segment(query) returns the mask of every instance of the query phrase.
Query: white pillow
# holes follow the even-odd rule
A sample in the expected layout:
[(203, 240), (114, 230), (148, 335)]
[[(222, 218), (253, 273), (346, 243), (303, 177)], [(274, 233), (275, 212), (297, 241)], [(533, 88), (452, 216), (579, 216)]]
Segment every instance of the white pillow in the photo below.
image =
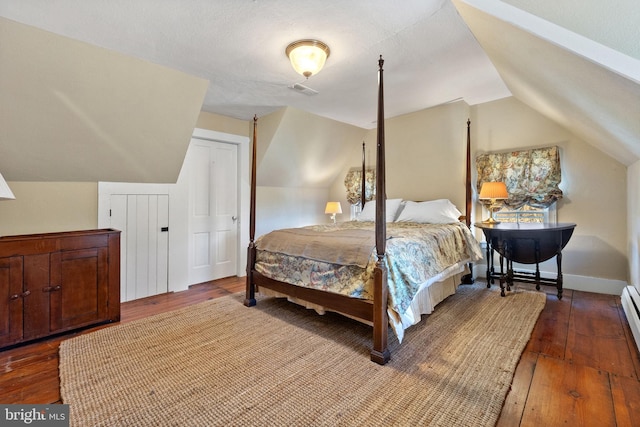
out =
[[(372, 200), (367, 202), (356, 220), (360, 221), (375, 221), (376, 211), (376, 200)], [(386, 222), (392, 222), (396, 219), (397, 213), (403, 199), (386, 199)]]
[(447, 199), (440, 199), (436, 200), (422, 202), (406, 201), (404, 208), (400, 213), (396, 221), (401, 222), (432, 223), (451, 223), (458, 222), (461, 213), (451, 201)]

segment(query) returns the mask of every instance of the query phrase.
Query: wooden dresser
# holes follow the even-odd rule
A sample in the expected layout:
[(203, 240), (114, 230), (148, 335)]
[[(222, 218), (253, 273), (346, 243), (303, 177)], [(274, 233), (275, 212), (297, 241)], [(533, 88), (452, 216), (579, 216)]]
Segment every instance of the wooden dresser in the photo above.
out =
[(0, 348), (91, 325), (120, 320), (120, 231), (109, 229), (92, 230), (0, 237)]

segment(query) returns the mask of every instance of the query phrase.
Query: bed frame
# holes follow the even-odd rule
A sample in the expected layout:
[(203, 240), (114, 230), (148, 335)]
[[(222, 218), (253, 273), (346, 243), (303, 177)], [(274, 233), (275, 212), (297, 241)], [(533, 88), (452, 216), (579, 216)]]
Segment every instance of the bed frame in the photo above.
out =
[[(374, 302), (356, 299), (346, 296), (298, 286), (274, 280), (264, 276), (255, 270), (256, 253), (255, 236), (256, 172), (257, 115), (254, 119), (250, 201), (250, 227), (247, 263), (246, 295), (244, 303), (247, 307), (256, 306), (255, 291), (258, 285), (288, 296), (322, 306), (329, 310), (346, 314), (373, 324), (373, 346), (371, 352), (371, 360), (383, 366), (390, 358), (390, 352), (388, 348), (388, 327), (387, 302), (388, 298), (387, 271), (384, 260), (386, 248), (386, 222), (385, 153), (384, 107), (383, 86), (383, 67), (384, 61), (380, 55), (379, 63), (379, 84), (378, 91), (376, 185), (376, 208), (375, 231), (377, 260), (374, 271)], [(465, 223), (470, 226), (471, 208), (470, 152), (470, 121), (467, 121), (467, 185)], [(361, 201), (364, 207), (365, 183), (362, 179)], [(363, 153), (363, 177), (365, 172), (365, 162)]]

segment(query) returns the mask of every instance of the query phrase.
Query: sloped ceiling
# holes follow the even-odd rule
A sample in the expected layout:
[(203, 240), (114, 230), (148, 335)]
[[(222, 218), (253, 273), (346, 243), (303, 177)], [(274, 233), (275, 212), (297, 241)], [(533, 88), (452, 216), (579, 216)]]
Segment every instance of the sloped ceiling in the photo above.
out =
[[(378, 54), (385, 57), (385, 113), (388, 118), (463, 98), (470, 106), (512, 95), (628, 166), (639, 159), (640, 119), (640, 67), (637, 56), (637, 0), (568, 0), (561, 2), (554, 0), (406, 0), (400, 6), (387, 0), (372, 0), (368, 2), (271, 0), (195, 0), (188, 2), (68, 0), (49, 2), (30, 0), (3, 0), (0, 5), (0, 86), (0, 170), (8, 180), (40, 180), (174, 182), (199, 109), (245, 120), (281, 111), (283, 123), (291, 123), (293, 135), (282, 135), (284, 127), (274, 124), (269, 131), (278, 140), (260, 153), (265, 169), (271, 161), (275, 171), (288, 170), (276, 156), (293, 152), (324, 158), (329, 154), (314, 152), (321, 143), (311, 137), (309, 152), (299, 147), (302, 133), (286, 116), (304, 112), (365, 129), (375, 128), (376, 101), (375, 76)], [(293, 71), (283, 52), (288, 43), (301, 38), (318, 38), (328, 43), (332, 51), (324, 70), (304, 83), (320, 93), (307, 97), (287, 87), (303, 79)], [(316, 182), (316, 178), (297, 176), (281, 182)], [(262, 185), (279, 182), (277, 174)], [(330, 142), (328, 153), (339, 153)]]
[[(388, 78), (385, 82), (388, 93), (385, 109), (388, 118), (462, 98), (471, 105), (511, 96), (491, 63), (449, 0), (404, 0), (400, 3), (387, 0), (350, 1), (338, 0), (307, 1), (289, 0), (199, 0), (177, 1), (137, 0), (68, 0), (48, 1), (26, 0), (1, 0), (0, 16), (177, 70), (208, 80), (210, 84), (202, 107), (204, 111), (250, 121), (255, 114), (261, 117), (287, 106), (368, 129), (375, 128), (376, 110), (376, 77), (378, 56), (383, 55)], [(307, 80), (294, 71), (285, 55), (285, 47), (291, 42), (306, 38), (316, 38), (328, 44), (331, 52), (323, 71)], [(312, 97), (288, 88), (295, 83), (302, 83), (320, 93)]]
[(0, 17), (0, 170), (8, 181), (75, 181), (176, 182), (208, 85), (207, 81), (181, 72), (24, 25)]
[(503, 0), (508, 4), (555, 24), (563, 28), (636, 59), (640, 59), (640, 44), (637, 38), (638, 25), (640, 24), (640, 4), (635, 0), (560, 0)]
[[(279, 187), (328, 188), (340, 171), (345, 169), (352, 152), (360, 148), (367, 130), (361, 128), (314, 115), (294, 108), (289, 107), (259, 119), (259, 147), (263, 144), (258, 155), (257, 184), (262, 186)], [(268, 148), (263, 146), (269, 144)]]
[[(568, 129), (573, 133), (624, 164), (629, 165), (640, 159), (640, 61), (632, 57), (502, 2), (486, 0), (453, 0), (460, 13), (494, 64), (513, 95), (520, 100)], [(615, 27), (620, 19), (619, 13), (611, 15), (601, 14), (598, 22), (607, 27)], [(579, 3), (583, 14), (588, 9), (594, 14), (602, 11), (599, 7), (589, 8), (590, 0)], [(620, 20), (620, 28), (632, 28), (625, 23), (635, 15)], [(628, 34), (628, 39), (637, 41), (637, 34)], [(543, 9), (553, 16), (554, 7)], [(609, 38), (609, 44), (615, 44), (615, 38)], [(614, 22), (607, 22), (607, 18), (613, 16)], [(625, 42), (621, 49), (629, 50)], [(558, 16), (557, 21), (563, 21), (563, 16)], [(637, 21), (633, 28), (637, 31)]]

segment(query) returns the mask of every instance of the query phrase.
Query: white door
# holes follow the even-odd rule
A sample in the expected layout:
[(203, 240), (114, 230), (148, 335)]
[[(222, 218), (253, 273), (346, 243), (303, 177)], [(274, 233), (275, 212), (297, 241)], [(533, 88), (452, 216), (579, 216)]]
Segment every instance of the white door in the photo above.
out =
[(169, 196), (165, 194), (111, 194), (110, 201), (111, 227), (121, 231), (121, 301), (123, 302), (168, 292), (168, 244)]
[(189, 218), (190, 284), (199, 283), (235, 275), (237, 270), (238, 196), (237, 173), (237, 146), (233, 144), (193, 139), (191, 143), (185, 161), (189, 175)]

